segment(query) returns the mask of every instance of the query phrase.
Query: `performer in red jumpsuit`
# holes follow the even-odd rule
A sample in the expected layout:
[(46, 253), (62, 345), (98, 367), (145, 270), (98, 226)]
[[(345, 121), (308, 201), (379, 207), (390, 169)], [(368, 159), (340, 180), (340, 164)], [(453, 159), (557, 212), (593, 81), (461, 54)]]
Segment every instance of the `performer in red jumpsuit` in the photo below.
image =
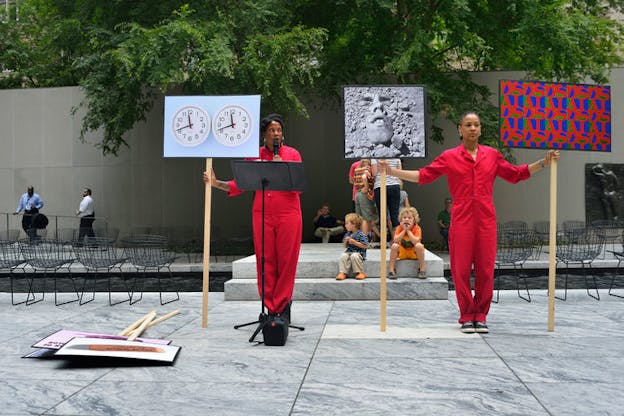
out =
[[(446, 150), (429, 165), (417, 171), (407, 171), (392, 169), (384, 160), (379, 167), (385, 167), (387, 173), (406, 180), (424, 184), (432, 182), (442, 175), (447, 176), (449, 190), (453, 200), (452, 221), (449, 231), (449, 246), (451, 271), (460, 312), (459, 322), (462, 332), (471, 333), (477, 332), (484, 333), (488, 332), (486, 321), (493, 294), (494, 266), (496, 255), (497, 231), (496, 213), (493, 201), (493, 192), (494, 182), (497, 176), (509, 182), (514, 183), (528, 179), (532, 174), (550, 164), (553, 159), (559, 160), (559, 151), (549, 150), (545, 158), (528, 165), (515, 166), (506, 161), (498, 150), (478, 143), (478, 139), (481, 134), (481, 124), (477, 114), (471, 112), (463, 115), (458, 125), (459, 133), (462, 139), (462, 144), (454, 148)], [(471, 291), (470, 280), (471, 270), (473, 266), (475, 275), (474, 296)]]
[[(287, 314), (288, 321), (290, 317), (290, 304), (294, 287), (296, 270), (299, 254), (302, 235), (302, 219), (299, 192), (283, 191), (264, 191), (264, 219), (262, 215), (262, 191), (256, 191), (252, 209), (253, 229), (258, 281), (258, 289), (260, 296), (262, 291), (261, 281), (262, 265), (262, 226), (264, 221), (264, 269), (265, 277), (264, 282), (265, 304), (270, 314)], [(260, 149), (260, 158), (250, 160), (302, 162), (298, 150), (283, 144), (283, 121), (279, 114), (271, 114), (261, 120), (260, 129), (265, 144)], [(213, 170), (210, 175), (204, 171), (204, 181), (219, 189), (226, 191), (229, 196), (236, 196), (242, 193), (234, 180), (226, 181), (217, 180)], [(274, 141), (280, 142), (276, 156), (274, 154)]]

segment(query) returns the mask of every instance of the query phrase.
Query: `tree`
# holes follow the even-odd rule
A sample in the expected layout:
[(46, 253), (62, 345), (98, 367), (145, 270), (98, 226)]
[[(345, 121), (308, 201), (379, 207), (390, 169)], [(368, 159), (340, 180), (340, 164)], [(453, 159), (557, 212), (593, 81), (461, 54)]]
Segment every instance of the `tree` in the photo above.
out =
[[(137, 121), (143, 120), (154, 102), (154, 93), (175, 91), (191, 94), (262, 94), (264, 105), (286, 113), (307, 115), (301, 97), (313, 94), (340, 99), (343, 84), (425, 84), (431, 121), (441, 118), (457, 119), (466, 109), (479, 112), (487, 131), (497, 131), (498, 115), (488, 89), (471, 81), (470, 71), (514, 70), (527, 71), (527, 77), (549, 81), (605, 83), (610, 67), (621, 63), (622, 24), (609, 15), (624, 11), (622, 0), (473, 0), (287, 0), (171, 1), (23, 0), (20, 21), (0, 25), (0, 57), (5, 75), (0, 78), (0, 87), (77, 85), (85, 87), (87, 111), (81, 134), (103, 127), (104, 138), (100, 145), (104, 153), (117, 153), (125, 143), (123, 136)], [(432, 140), (443, 141), (440, 127), (430, 122)], [(483, 137), (484, 142), (497, 146), (496, 137)]]
[[(321, 66), (322, 78), (317, 90), (339, 95), (339, 86), (347, 84), (411, 83), (426, 85), (430, 119), (447, 118), (456, 121), (463, 111), (474, 110), (480, 113), (486, 132), (498, 130), (498, 110), (490, 101), (490, 91), (471, 81), (470, 71), (512, 70), (527, 71), (527, 77), (549, 81), (572, 82), (591, 80), (599, 84), (606, 81), (609, 68), (621, 62), (622, 24), (610, 18), (608, 13), (621, 12), (624, 6), (622, 1), (506, 0), (361, 0), (319, 1), (303, 0), (296, 2), (293, 14), (302, 18), (298, 22), (306, 26), (325, 28), (329, 36)], [(433, 140), (443, 142), (441, 129), (431, 122)], [(482, 137), (484, 142), (497, 146), (497, 137)]]

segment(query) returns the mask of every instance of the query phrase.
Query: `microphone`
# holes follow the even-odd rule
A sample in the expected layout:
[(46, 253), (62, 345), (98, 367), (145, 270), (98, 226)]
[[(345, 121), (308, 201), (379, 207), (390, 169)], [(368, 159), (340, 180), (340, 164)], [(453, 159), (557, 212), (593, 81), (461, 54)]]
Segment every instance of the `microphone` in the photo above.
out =
[(277, 156), (278, 156), (280, 146), (280, 142), (279, 139), (275, 138), (273, 144), (273, 151), (274, 157)]

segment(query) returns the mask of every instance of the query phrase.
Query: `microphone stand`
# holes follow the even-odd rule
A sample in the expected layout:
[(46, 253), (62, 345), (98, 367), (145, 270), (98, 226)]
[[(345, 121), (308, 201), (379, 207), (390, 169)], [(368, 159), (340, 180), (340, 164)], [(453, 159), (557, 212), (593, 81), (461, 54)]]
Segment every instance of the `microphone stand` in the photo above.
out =
[(255, 324), (259, 324), (248, 341), (252, 342), (262, 329), (267, 319), (267, 315), (265, 312), (265, 223), (264, 219), (265, 205), (265, 190), (268, 182), (266, 178), (262, 178), (261, 182), (262, 186), (261, 190), (262, 194), (261, 215), (262, 213), (261, 239), (262, 243), (261, 244), (261, 311), (259, 315), (258, 320), (234, 326), (234, 329), (237, 329)]

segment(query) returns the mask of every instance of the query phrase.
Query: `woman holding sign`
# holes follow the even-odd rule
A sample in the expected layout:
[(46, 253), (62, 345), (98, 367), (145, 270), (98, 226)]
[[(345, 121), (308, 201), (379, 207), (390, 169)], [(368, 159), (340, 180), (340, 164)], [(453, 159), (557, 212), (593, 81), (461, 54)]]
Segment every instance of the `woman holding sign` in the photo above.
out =
[[(497, 176), (513, 184), (527, 179), (534, 173), (550, 165), (553, 159), (559, 160), (559, 151), (549, 150), (543, 159), (533, 163), (517, 166), (506, 161), (498, 150), (491, 147), (479, 144), (478, 139), (481, 134), (481, 125), (479, 116), (472, 111), (462, 115), (458, 124), (458, 129), (462, 142), (459, 146), (446, 150), (430, 164), (419, 170), (409, 171), (393, 168), (383, 160), (378, 161), (380, 169), (385, 169), (387, 173), (408, 181), (424, 184), (432, 182), (441, 176), (446, 175), (453, 202), (452, 213), (453, 223), (449, 230), (449, 246), (451, 271), (460, 312), (461, 331), (467, 333), (488, 333), (486, 320), (493, 294), (494, 266), (496, 255), (497, 229), (495, 208), (493, 202), (493, 187)], [(471, 291), (470, 280), (471, 270), (473, 266), (475, 275), (474, 296)]]
[[(294, 287), (296, 267), (298, 259), (302, 235), (302, 219), (299, 192), (287, 191), (264, 191), (264, 219), (262, 215), (262, 191), (256, 191), (252, 209), (252, 218), (257, 270), (258, 288), (260, 295), (262, 294), (261, 280), (262, 270), (262, 227), (264, 222), (264, 275), (264, 302), (270, 314), (282, 316), (290, 322), (290, 304)], [(265, 144), (260, 149), (259, 158), (250, 160), (302, 162), (298, 150), (283, 144), (283, 120), (279, 114), (270, 114), (261, 120), (259, 128)], [(213, 187), (225, 191), (231, 197), (242, 193), (234, 180), (226, 181), (218, 180), (214, 171), (203, 173), (203, 180)]]

